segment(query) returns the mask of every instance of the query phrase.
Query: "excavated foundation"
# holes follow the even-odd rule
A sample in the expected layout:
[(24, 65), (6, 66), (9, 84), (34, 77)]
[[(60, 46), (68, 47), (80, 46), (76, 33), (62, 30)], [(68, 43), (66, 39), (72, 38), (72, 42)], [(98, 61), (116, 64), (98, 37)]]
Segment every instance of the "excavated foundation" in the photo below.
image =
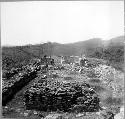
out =
[(30, 109), (34, 109), (44, 111), (57, 111), (57, 110), (65, 112), (71, 112), (69, 111), (76, 112), (95, 112), (99, 110), (99, 100), (98, 96), (95, 91), (91, 88), (90, 88), (89, 84), (83, 83), (65, 83), (57, 81), (42, 80), (42, 81), (36, 83), (29, 89), (25, 92), (24, 97), (25, 100), (24, 100), (26, 108), (30, 110)]

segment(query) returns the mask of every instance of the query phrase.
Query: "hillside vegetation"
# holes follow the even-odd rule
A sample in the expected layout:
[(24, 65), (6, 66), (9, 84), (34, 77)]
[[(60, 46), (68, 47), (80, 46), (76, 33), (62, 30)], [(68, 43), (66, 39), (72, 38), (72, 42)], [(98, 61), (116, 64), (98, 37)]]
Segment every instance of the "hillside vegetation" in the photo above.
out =
[(18, 66), (27, 64), (27, 62), (31, 59), (35, 57), (37, 58), (41, 58), (44, 54), (51, 56), (49, 55), (61, 56), (59, 55), (69, 56), (73, 55), (80, 56), (85, 53), (87, 57), (92, 57), (106, 60), (117, 69), (123, 70), (123, 66), (122, 65), (124, 61), (124, 36), (120, 36), (112, 39), (108, 41), (104, 41), (98, 38), (96, 38), (84, 41), (76, 42), (77, 43), (64, 44), (52, 43), (50, 42), (42, 44), (36, 45), (19, 46), (13, 47), (2, 47), (2, 65), (4, 69), (8, 68), (9, 69), (13, 67), (17, 67)]

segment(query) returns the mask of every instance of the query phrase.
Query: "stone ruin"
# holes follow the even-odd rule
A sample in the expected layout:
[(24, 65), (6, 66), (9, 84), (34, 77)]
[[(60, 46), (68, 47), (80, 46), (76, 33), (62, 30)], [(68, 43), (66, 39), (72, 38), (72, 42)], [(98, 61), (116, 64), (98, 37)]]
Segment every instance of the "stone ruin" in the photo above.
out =
[(26, 108), (26, 109), (31, 110), (29, 109), (34, 109), (42, 111), (54, 111), (73, 112), (95, 112), (99, 110), (99, 100), (98, 96), (95, 91), (91, 88), (90, 88), (89, 84), (83, 83), (77, 83), (79, 82), (71, 83), (67, 83), (61, 82), (59, 81), (42, 79), (42, 80), (36, 83), (24, 93), (24, 100)]

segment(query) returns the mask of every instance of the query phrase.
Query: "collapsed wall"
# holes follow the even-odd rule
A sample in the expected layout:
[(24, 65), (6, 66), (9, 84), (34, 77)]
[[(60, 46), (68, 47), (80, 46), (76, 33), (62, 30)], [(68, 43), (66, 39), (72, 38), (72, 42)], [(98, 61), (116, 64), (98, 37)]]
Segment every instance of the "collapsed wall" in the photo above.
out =
[(41, 81), (36, 83), (29, 89), (24, 93), (24, 99), (25, 105), (27, 109), (34, 109), (42, 111), (57, 111), (57, 110), (65, 112), (74, 111), (94, 112), (98, 111), (99, 109), (99, 100), (98, 96), (95, 92), (95, 91), (90, 88), (88, 84), (84, 83), (77, 83), (79, 82), (73, 83), (65, 83), (57, 81), (44, 80), (42, 79)]

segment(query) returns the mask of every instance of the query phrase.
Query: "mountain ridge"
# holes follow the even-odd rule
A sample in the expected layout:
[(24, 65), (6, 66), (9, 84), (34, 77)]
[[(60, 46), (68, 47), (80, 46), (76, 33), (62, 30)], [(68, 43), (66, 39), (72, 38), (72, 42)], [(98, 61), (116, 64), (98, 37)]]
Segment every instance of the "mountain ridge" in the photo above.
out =
[[(61, 45), (68, 45), (77, 44), (90, 41), (95, 40), (101, 41), (104, 42), (111, 42), (111, 40), (115, 41), (116, 42), (120, 42), (118, 41), (123, 42), (124, 38), (124, 35), (121, 36), (118, 36), (110, 39), (108, 40), (102, 40), (102, 38), (98, 38), (97, 36), (97, 38), (93, 38), (81, 41), (74, 42), (68, 43), (62, 43), (54, 42), (48, 41), (50, 42), (44, 42), (35, 44), (31, 44), (21, 45), (18, 47), (22, 46), (20, 47), (25, 46), (23, 47), (28, 46), (41, 45), (44, 44), (49, 43)], [(8, 45), (4, 45), (1, 47), (17, 47), (19, 46)], [(119, 39), (119, 41), (116, 40)]]
[[(14, 59), (12, 60), (18, 62), (20, 61), (21, 62), (25, 60), (29, 60), (35, 57), (40, 58), (44, 56), (44, 55), (53, 56), (53, 55), (58, 56), (62, 55), (67, 56), (75, 55), (76, 56), (80, 56), (83, 54), (84, 54), (88, 57), (91, 57), (102, 58), (110, 60), (114, 60), (114, 59), (118, 61), (122, 59), (123, 59), (124, 47), (124, 36), (120, 36), (118, 37), (112, 38), (111, 40), (107, 41), (103, 41), (103, 40), (99, 38), (95, 38), (84, 41), (75, 42), (75, 43), (62, 44), (53, 42), (49, 42), (41, 44), (33, 45), (18, 46), (10, 47), (2, 47), (2, 61), (8, 57)], [(119, 56), (119, 58), (116, 58), (116, 56)], [(18, 58), (19, 61), (17, 61)]]

